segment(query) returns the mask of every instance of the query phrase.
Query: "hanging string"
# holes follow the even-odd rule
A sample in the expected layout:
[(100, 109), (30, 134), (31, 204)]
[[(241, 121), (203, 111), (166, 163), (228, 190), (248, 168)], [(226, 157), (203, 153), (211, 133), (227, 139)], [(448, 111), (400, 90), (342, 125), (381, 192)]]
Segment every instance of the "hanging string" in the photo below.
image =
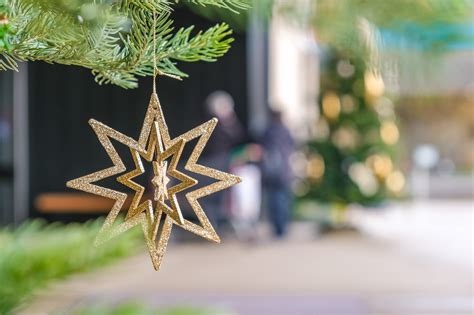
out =
[(156, 15), (156, 11), (154, 8), (153, 13), (153, 93), (156, 94), (156, 82), (157, 72), (156, 53), (156, 21), (157, 17)]

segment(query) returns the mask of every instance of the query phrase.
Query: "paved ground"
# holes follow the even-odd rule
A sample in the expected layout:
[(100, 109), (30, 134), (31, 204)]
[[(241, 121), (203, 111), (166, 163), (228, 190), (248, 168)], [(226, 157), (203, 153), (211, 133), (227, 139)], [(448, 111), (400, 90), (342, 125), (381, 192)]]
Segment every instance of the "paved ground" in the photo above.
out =
[[(374, 232), (373, 223), (380, 219), (356, 216), (361, 225), (372, 227), (370, 235), (352, 232), (336, 233), (315, 239), (313, 225), (297, 224), (292, 226), (292, 235), (289, 240), (277, 242), (265, 242), (255, 245), (244, 244), (229, 240), (220, 245), (199, 242), (170, 245), (161, 272), (153, 272), (149, 259), (145, 253), (128, 259), (106, 269), (83, 275), (73, 277), (68, 280), (54, 285), (42, 292), (21, 314), (62, 314), (89, 304), (116, 304), (132, 300), (137, 300), (153, 306), (188, 305), (206, 306), (225, 311), (229, 314), (256, 315), (303, 315), (310, 314), (333, 315), (425, 315), (429, 314), (446, 315), (467, 315), (472, 313), (472, 269), (469, 264), (459, 264), (420, 252), (415, 247), (410, 249), (409, 242), (400, 242)], [(466, 216), (460, 216), (459, 229), (466, 228)], [(386, 226), (391, 232), (394, 227)]]

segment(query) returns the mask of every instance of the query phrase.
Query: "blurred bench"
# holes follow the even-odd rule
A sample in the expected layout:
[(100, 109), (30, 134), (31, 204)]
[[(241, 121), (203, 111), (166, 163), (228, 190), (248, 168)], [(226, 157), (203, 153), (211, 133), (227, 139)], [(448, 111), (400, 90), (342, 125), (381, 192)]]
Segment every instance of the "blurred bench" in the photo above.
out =
[[(113, 206), (115, 200), (108, 199), (103, 197), (80, 193), (42, 193), (34, 201), (35, 208), (42, 213), (65, 214), (101, 214), (108, 213)], [(128, 197), (124, 207), (124, 208), (128, 208), (130, 202)]]

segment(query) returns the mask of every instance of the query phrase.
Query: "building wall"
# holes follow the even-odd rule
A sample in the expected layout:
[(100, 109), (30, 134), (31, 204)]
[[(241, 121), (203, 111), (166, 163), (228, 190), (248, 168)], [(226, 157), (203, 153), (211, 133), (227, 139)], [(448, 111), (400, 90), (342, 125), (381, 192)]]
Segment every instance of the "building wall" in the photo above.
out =
[[(474, 95), (470, 94), (453, 95), (430, 97), (404, 97), (398, 102), (397, 113), (402, 124), (401, 129), (404, 148), (407, 152), (413, 152), (416, 147), (421, 144), (427, 144), (434, 145), (440, 153), (440, 158), (451, 162), (454, 169), (461, 172), (474, 171)], [(406, 159), (412, 159), (408, 155)]]
[(287, 18), (277, 15), (278, 7), (270, 25), (269, 66), (269, 95), (271, 107), (282, 112), (285, 121), (293, 133), (295, 137), (303, 141), (310, 137), (318, 115), (316, 103), (319, 87), (319, 63), (317, 46), (311, 31), (303, 25), (295, 24)]

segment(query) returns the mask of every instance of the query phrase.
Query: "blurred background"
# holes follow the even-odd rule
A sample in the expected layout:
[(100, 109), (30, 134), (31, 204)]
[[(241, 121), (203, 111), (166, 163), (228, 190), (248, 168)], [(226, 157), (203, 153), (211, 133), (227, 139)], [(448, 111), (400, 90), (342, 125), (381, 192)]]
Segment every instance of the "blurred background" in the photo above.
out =
[[(132, 90), (97, 85), (86, 69), (41, 63), (21, 64), (20, 72), (0, 72), (0, 227), (0, 313), (45, 314), (324, 314), (332, 315), (373, 314), (469, 314), (473, 313), (474, 85), (474, 5), (472, 1), (256, 0), (251, 11), (237, 15), (223, 11), (181, 6), (173, 14), (176, 26), (196, 25), (197, 30), (207, 28), (219, 21), (229, 22), (235, 31), (231, 52), (214, 63), (182, 64), (182, 69), (191, 76), (181, 82), (167, 78), (159, 78), (158, 91), (171, 134), (177, 136), (216, 115), (221, 122), (204, 152), (202, 163), (241, 175), (244, 182), (201, 203), (223, 241), (221, 245), (208, 244), (192, 234), (175, 228), (161, 272), (153, 272), (139, 231), (100, 248), (92, 248), (93, 237), (112, 204), (109, 200), (72, 191), (65, 187), (66, 181), (111, 165), (109, 160), (86, 121), (92, 117), (132, 137), (138, 137), (151, 91), (151, 79), (141, 79), (140, 88)], [(117, 148), (127, 165), (133, 165), (125, 149)], [(195, 220), (191, 210), (183, 204), (186, 218)], [(132, 194), (127, 188), (110, 182), (110, 186)], [(150, 178), (142, 177), (142, 184), (151, 188)]]

